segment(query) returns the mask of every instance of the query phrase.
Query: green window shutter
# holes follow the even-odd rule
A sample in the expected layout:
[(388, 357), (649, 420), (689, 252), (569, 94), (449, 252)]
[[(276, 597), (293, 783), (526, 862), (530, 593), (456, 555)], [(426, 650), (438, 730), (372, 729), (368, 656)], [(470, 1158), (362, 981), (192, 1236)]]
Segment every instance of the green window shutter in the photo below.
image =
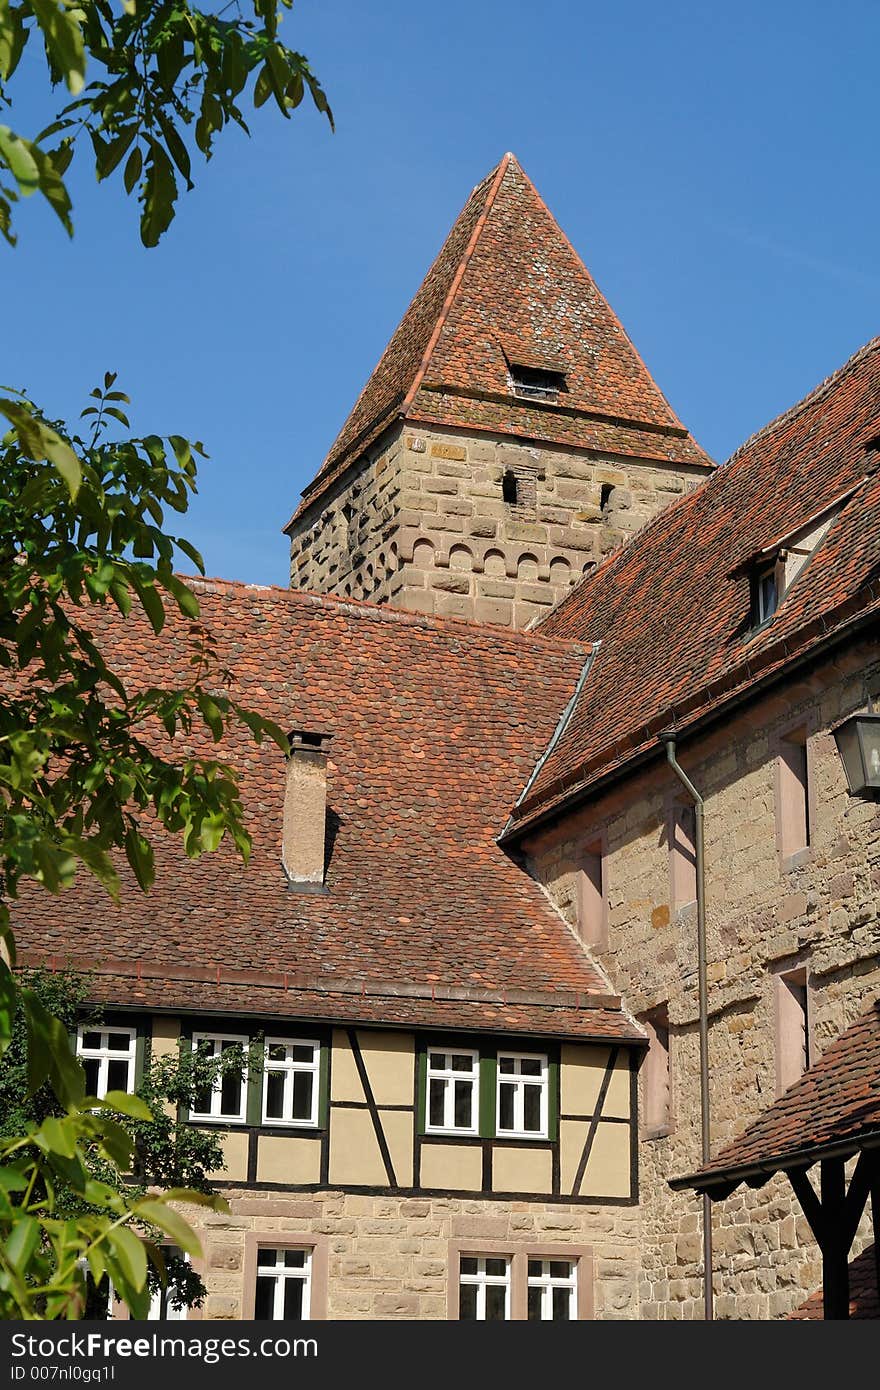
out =
[[(193, 1026), (191, 1022), (181, 1020), (179, 1040), (178, 1044), (181, 1058), (192, 1051)], [(189, 1108), (181, 1102), (177, 1108), (177, 1118), (179, 1123), (188, 1121), (190, 1117)]]
[(142, 1084), (150, 1061), (151, 1023), (149, 1019), (138, 1021), (135, 1048), (134, 1089), (136, 1092)]
[(329, 1122), (329, 1084), (330, 1062), (330, 1049), (331, 1043), (326, 1039), (320, 1045), (319, 1078), (319, 1088), (317, 1122), (319, 1128), (325, 1128)]
[[(262, 1100), (263, 1094), (264, 1072), (262, 1066), (258, 1069), (248, 1064), (246, 1105), (245, 1110), (246, 1124), (253, 1126), (260, 1126), (262, 1122)], [(253, 1048), (255, 1039), (249, 1039), (249, 1048)]]
[(496, 1049), (481, 1053), (480, 1065), (479, 1135), (483, 1138), (494, 1138), (496, 1131), (496, 1088), (497, 1054)]
[(548, 1059), (548, 1138), (555, 1141), (558, 1137), (559, 1117), (559, 1061), (557, 1056), (551, 1054)]
[(417, 1041), (418, 1050), (416, 1084), (416, 1117), (417, 1129), (420, 1134), (425, 1134), (427, 1121), (427, 1057), (428, 1049), (426, 1044)]

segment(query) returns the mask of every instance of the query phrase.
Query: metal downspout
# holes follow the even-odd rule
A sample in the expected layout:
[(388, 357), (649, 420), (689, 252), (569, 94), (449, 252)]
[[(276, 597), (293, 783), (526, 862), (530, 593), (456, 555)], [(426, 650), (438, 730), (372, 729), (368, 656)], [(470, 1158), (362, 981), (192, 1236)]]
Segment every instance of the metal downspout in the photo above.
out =
[[(665, 746), (668, 763), (693, 800), (695, 811), (695, 843), (696, 867), (699, 1024), (701, 1117), (701, 1159), (704, 1167), (710, 1162), (710, 1108), (709, 1085), (707, 962), (705, 900), (704, 825), (704, 801), (676, 759), (676, 734), (667, 730), (658, 736)], [(703, 1192), (704, 1318), (708, 1321), (714, 1319), (712, 1276), (713, 1262), (712, 1239), (712, 1205), (708, 1192)]]

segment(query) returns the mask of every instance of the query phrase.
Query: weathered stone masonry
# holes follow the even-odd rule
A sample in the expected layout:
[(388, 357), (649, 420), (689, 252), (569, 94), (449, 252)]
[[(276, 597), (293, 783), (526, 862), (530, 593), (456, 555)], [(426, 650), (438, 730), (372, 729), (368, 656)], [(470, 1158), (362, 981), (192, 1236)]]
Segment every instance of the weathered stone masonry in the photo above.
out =
[[(291, 587), (392, 604), (413, 611), (523, 628), (559, 600), (580, 577), (704, 475), (705, 469), (611, 456), (453, 429), (420, 428), (411, 422), (388, 433), (371, 455), (301, 516), (291, 528)], [(503, 481), (507, 473), (516, 481), (516, 502), (504, 500)]]
[[(681, 744), (679, 759), (706, 799), (706, 851), (712, 1148), (715, 1153), (772, 1102), (776, 1094), (775, 974), (806, 964), (813, 1047), (820, 1052), (880, 993), (880, 809), (849, 794), (830, 728), (864, 703), (866, 684), (877, 678), (877, 643), (854, 645), (784, 690), (768, 696), (696, 743)], [(639, 1304), (641, 1318), (699, 1318), (702, 1298), (699, 1201), (691, 1194), (672, 1194), (666, 1181), (699, 1165), (699, 1095), (695, 906), (671, 906), (667, 831), (669, 807), (679, 788), (660, 762), (528, 843), (534, 870), (570, 922), (576, 923), (578, 855), (603, 832), (607, 841), (608, 945), (595, 954), (636, 1015), (668, 1003), (673, 1101), (673, 1132), (639, 1143), (643, 1239)], [(769, 1318), (787, 1315), (821, 1279), (821, 1258), (787, 1180), (780, 1176), (756, 1192), (743, 1188), (714, 1206), (716, 1312), (718, 1317)], [(781, 739), (795, 728), (807, 733), (812, 832), (809, 848), (783, 862), (776, 844), (776, 771)], [(865, 1242), (863, 1227), (853, 1253)]]

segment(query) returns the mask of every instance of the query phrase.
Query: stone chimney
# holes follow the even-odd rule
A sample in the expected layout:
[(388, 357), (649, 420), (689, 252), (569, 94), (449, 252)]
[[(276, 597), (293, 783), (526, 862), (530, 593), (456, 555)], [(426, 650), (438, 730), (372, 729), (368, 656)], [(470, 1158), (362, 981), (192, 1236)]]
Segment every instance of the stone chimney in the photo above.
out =
[(292, 890), (307, 892), (324, 892), (325, 849), (327, 810), (327, 762), (331, 735), (297, 729), (289, 734), (290, 751), (287, 762), (282, 834), (282, 863)]

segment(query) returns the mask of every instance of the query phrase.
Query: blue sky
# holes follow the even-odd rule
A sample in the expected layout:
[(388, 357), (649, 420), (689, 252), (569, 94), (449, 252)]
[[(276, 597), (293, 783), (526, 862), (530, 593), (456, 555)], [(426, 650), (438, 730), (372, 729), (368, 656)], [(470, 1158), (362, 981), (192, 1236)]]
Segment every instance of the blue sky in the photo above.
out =
[[(286, 583), (285, 524), (305, 483), (313, 475), (470, 190), (509, 148), (515, 152), (597, 280), (681, 418), (716, 459), (724, 459), (750, 433), (799, 398), (880, 329), (880, 169), (876, 85), (880, 8), (874, 0), (697, 3), (450, 0), (431, 6), (399, 0), (299, 0), (281, 30), (287, 44), (307, 53), (335, 108), (337, 133), (305, 105), (286, 123), (267, 106), (252, 121), (253, 139), (228, 131), (157, 250), (140, 248), (134, 207), (116, 182), (97, 187), (85, 159), (71, 168), (77, 235), (72, 243), (34, 198), (19, 213), (19, 249), (0, 248), (3, 321), (0, 380), (27, 389), (50, 412), (70, 419), (108, 367), (134, 398), (133, 426), (203, 439), (210, 454), (184, 531), (204, 552), (208, 573), (255, 582)], [(9, 122), (28, 135), (40, 128), (33, 80), (28, 70)]]

